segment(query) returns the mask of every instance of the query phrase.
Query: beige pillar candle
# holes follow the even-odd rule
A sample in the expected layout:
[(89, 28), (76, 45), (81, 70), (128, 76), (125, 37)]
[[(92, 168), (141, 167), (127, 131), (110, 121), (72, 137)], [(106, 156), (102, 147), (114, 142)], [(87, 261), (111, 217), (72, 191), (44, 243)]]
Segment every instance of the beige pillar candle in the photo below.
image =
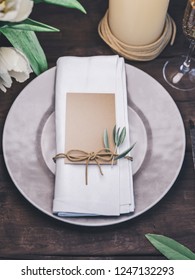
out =
[(112, 33), (121, 41), (127, 44), (132, 45), (147, 45), (154, 42), (159, 38), (162, 33), (164, 27), (166, 15), (169, 3), (169, 0), (109, 0), (109, 23)]

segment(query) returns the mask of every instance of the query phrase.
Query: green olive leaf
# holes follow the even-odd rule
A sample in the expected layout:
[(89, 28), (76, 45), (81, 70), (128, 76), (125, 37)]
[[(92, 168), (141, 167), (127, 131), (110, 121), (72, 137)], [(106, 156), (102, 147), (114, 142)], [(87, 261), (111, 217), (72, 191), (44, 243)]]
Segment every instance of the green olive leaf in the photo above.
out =
[(116, 124), (113, 129), (113, 140), (115, 144), (116, 129)]
[(134, 147), (136, 143), (135, 142), (132, 146), (117, 156), (116, 155), (115, 160), (117, 160), (126, 156)]
[(152, 245), (166, 257), (170, 260), (195, 260), (195, 254), (189, 249), (176, 241), (172, 239), (162, 235), (152, 234), (145, 234), (146, 238), (150, 241)]
[(118, 148), (119, 144), (119, 138), (120, 130), (120, 126), (117, 130), (117, 132), (115, 134), (115, 144)]
[(119, 137), (118, 146), (120, 145), (124, 142), (126, 135), (126, 129), (124, 126), (121, 132)]
[(104, 142), (104, 147), (107, 149), (109, 149), (109, 142), (107, 129), (105, 129), (104, 132), (103, 140)]

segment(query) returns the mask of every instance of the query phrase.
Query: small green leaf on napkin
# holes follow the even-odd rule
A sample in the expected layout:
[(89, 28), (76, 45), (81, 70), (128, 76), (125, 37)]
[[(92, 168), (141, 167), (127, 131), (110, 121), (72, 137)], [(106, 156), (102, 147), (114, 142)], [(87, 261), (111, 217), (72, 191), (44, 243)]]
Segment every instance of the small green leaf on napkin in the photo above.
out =
[[(115, 144), (115, 149), (114, 153), (116, 153), (117, 149), (117, 147), (118, 147), (124, 142), (126, 135), (126, 127), (123, 127), (121, 133), (120, 130), (120, 126), (117, 130), (116, 125), (115, 125), (113, 129), (113, 140)], [(131, 147), (126, 150), (114, 158), (113, 157), (112, 165), (115, 159), (116, 160), (117, 160), (126, 156), (134, 147), (136, 143), (134, 143)], [(132, 160), (132, 157), (127, 157), (129, 156), (125, 157), (129, 159)]]
[(146, 238), (151, 242), (154, 247), (158, 250), (166, 257), (171, 260), (195, 260), (195, 254), (190, 250), (186, 247), (176, 241), (172, 239), (162, 235), (150, 234), (145, 234)]
[(120, 134), (118, 142), (118, 145), (120, 145), (124, 142), (126, 135), (126, 129), (124, 126)]
[(115, 160), (117, 160), (126, 156), (134, 147), (136, 143), (135, 142), (132, 146), (120, 154), (116, 157), (115, 156)]
[(126, 129), (124, 126), (121, 132), (120, 131), (120, 126), (117, 130), (116, 127), (116, 126), (115, 124), (113, 131), (113, 139), (116, 146), (118, 147), (124, 142), (126, 135)]
[(4, 28), (6, 29), (1, 29), (0, 31), (10, 42), (14, 47), (18, 49), (25, 54), (28, 59), (31, 66), (34, 72), (38, 75), (46, 70), (47, 70), (48, 66), (47, 65), (47, 61), (43, 50), (34, 32), (33, 31), (17, 30), (10, 29)]
[(118, 148), (119, 144), (119, 138), (120, 128), (118, 128), (116, 133), (115, 136), (115, 144)]
[(109, 142), (107, 129), (105, 129), (104, 132), (103, 140), (104, 144), (104, 147), (107, 149), (109, 149)]
[(113, 138), (115, 144), (116, 131), (116, 124), (113, 129)]
[(3, 24), (0, 28), (0, 30), (7, 28), (11, 29), (24, 30), (39, 32), (55, 32), (60, 30), (50, 26), (36, 21), (29, 19), (27, 19), (18, 23), (7, 22)]
[(73, 8), (77, 9), (86, 14), (86, 11), (82, 5), (76, 0), (34, 0), (35, 3), (42, 3), (40, 2), (51, 4), (57, 5), (69, 8)]

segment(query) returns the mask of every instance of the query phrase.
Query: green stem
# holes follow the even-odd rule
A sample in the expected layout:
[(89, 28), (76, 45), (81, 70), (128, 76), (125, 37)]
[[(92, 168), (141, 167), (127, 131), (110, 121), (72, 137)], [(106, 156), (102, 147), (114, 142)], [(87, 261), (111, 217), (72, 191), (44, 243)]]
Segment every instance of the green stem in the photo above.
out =
[[(114, 159), (114, 155), (112, 161), (111, 165), (113, 168), (115, 157)], [(114, 154), (116, 154), (117, 150), (117, 145), (115, 145)]]

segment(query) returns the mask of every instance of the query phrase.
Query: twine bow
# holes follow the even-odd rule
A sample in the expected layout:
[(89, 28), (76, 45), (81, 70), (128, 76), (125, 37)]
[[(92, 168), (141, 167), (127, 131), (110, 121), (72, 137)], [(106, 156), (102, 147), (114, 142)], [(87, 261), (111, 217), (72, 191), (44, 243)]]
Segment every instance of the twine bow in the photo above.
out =
[[(66, 153), (61, 153), (57, 154), (53, 159), (55, 163), (57, 161), (55, 160), (62, 158), (66, 158), (71, 162), (86, 162), (85, 175), (85, 182), (87, 186), (88, 184), (88, 166), (90, 162), (94, 161), (97, 165), (99, 169), (101, 175), (103, 175), (103, 174), (100, 162), (110, 163), (114, 160), (117, 155), (118, 154), (114, 154), (110, 149), (102, 149), (97, 152), (92, 152), (88, 153), (84, 151), (80, 150), (70, 150)], [(131, 160), (131, 157), (126, 157), (126, 158)]]

